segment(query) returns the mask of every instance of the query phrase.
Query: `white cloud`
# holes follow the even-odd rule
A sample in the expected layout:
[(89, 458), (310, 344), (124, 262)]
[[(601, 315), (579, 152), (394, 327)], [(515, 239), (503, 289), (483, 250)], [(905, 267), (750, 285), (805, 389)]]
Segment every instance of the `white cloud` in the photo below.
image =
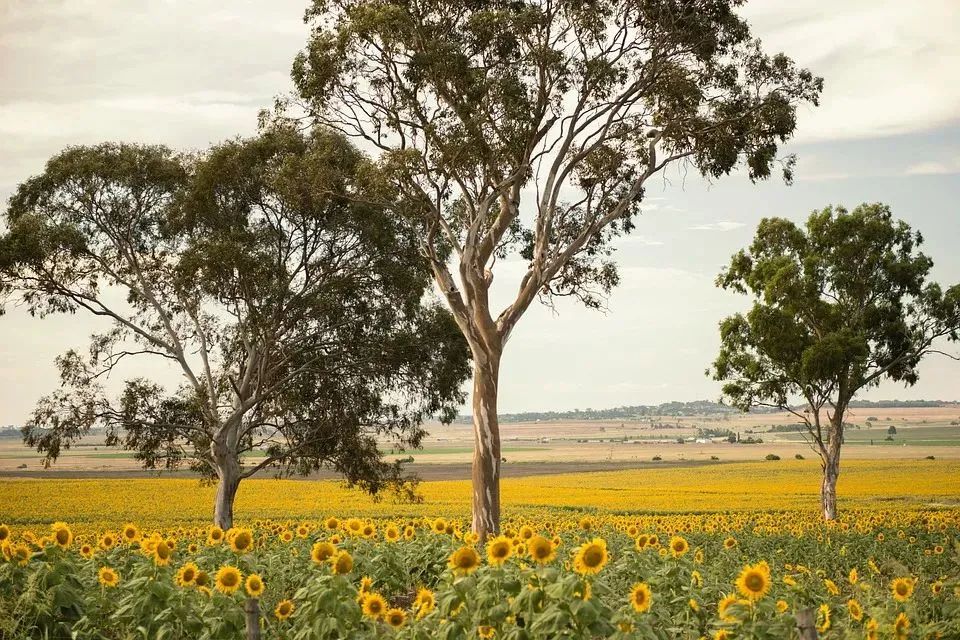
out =
[(960, 120), (960, 13), (956, 0), (849, 0), (828, 3), (823, 0), (795, 0), (788, 2), (748, 2), (743, 11), (768, 51), (782, 51), (826, 80), (821, 107), (801, 110), (796, 141), (801, 143), (848, 138), (873, 138), (935, 129)]
[(941, 161), (927, 161), (916, 164), (909, 167), (905, 170), (906, 175), (924, 175), (951, 174), (960, 173), (960, 156), (949, 160)]
[(715, 231), (729, 231), (741, 228), (747, 225), (744, 223), (726, 220), (722, 220), (717, 222), (698, 225), (689, 227), (690, 230)]
[(664, 245), (664, 241), (657, 240), (644, 235), (631, 233), (627, 235), (619, 237), (614, 242), (619, 245), (631, 245), (654, 246), (660, 246)]

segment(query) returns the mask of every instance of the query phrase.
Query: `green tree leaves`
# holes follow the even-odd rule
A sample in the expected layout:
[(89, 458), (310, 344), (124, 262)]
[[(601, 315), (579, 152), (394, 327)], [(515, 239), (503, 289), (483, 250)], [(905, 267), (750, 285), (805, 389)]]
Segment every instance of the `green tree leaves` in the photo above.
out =
[(826, 469), (838, 465), (845, 410), (857, 393), (887, 380), (913, 384), (918, 380), (917, 366), (925, 355), (937, 351), (941, 340), (957, 340), (960, 327), (960, 284), (944, 293), (937, 284), (926, 281), (933, 261), (918, 250), (923, 238), (903, 221), (894, 220), (888, 205), (863, 204), (850, 211), (836, 206), (813, 212), (803, 229), (785, 218), (762, 219), (749, 250), (738, 252), (717, 279), (717, 286), (752, 296), (754, 306), (746, 313), (726, 318), (720, 325), (721, 349), (709, 373), (724, 383), (723, 395), (742, 411), (759, 405), (780, 407), (796, 414), (805, 424), (810, 443), (821, 456)]

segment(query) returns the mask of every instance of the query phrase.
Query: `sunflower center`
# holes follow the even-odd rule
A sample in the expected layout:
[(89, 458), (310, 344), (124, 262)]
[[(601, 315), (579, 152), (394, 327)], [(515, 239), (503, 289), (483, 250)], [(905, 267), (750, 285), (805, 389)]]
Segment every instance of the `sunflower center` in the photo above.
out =
[(585, 549), (583, 556), (583, 561), (586, 566), (591, 567), (598, 567), (603, 561), (603, 552), (597, 545), (591, 545)]

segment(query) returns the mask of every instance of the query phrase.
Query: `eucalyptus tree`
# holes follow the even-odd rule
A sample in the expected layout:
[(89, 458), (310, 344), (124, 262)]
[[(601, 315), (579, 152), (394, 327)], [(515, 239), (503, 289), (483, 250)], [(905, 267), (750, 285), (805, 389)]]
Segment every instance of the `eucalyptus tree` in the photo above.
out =
[(840, 206), (813, 212), (803, 228), (784, 218), (762, 219), (749, 250), (738, 252), (717, 279), (717, 286), (754, 297), (750, 312), (730, 316), (720, 323), (721, 348), (711, 370), (715, 379), (724, 381), (723, 396), (743, 411), (755, 406), (773, 407), (793, 413), (804, 425), (804, 437), (822, 461), (821, 507), (826, 520), (837, 517), (836, 491), (846, 417), (852, 400), (862, 391), (888, 380), (914, 385), (919, 377), (918, 365), (928, 353), (941, 353), (942, 343), (960, 339), (960, 284), (946, 290), (927, 280), (933, 261), (919, 250), (923, 237), (902, 221), (895, 220), (888, 205), (864, 203), (850, 212)]
[[(380, 152), (380, 166), (398, 187), (407, 210), (420, 219), (420, 251), (429, 260), (436, 282), (471, 350), (474, 364), (472, 408), (475, 438), (473, 469), (473, 529), (482, 536), (499, 530), (500, 442), (497, 403), (501, 358), (515, 325), (534, 301), (566, 296), (596, 308), (618, 280), (610, 240), (633, 229), (649, 181), (669, 167), (681, 164), (714, 179), (742, 165), (752, 181), (767, 178), (779, 162), (789, 178), (792, 159), (778, 157), (778, 145), (794, 132), (797, 105), (817, 102), (823, 82), (781, 54), (767, 55), (737, 12), (739, 0), (476, 0), (315, 0), (305, 17), (313, 30), (307, 47), (294, 61), (295, 96), (279, 109), (288, 116), (334, 128)], [(526, 262), (513, 300), (501, 310), (491, 309), (490, 292), (497, 260), (513, 259)]]
[[(417, 234), (404, 219), (364, 200), (390, 201), (391, 191), (370, 178), (369, 161), (338, 134), (274, 129), (252, 139), (226, 142), (198, 158), (178, 155), (163, 147), (116, 144), (70, 148), (49, 160), (43, 173), (21, 184), (10, 200), (6, 218), (10, 230), (0, 238), (0, 285), (7, 298), (21, 301), (32, 314), (86, 313), (103, 319), (105, 331), (93, 336), (87, 350), (71, 350), (56, 360), (63, 386), (40, 400), (24, 430), (25, 441), (45, 454), (47, 464), (93, 427), (105, 428), (107, 444), (129, 447), (146, 468), (174, 468), (184, 464), (219, 481), (213, 519), (220, 527), (232, 526), (234, 498), (241, 480), (268, 468), (280, 473), (307, 473), (325, 466), (336, 469), (351, 483), (374, 493), (389, 487), (408, 492), (412, 489), (400, 467), (383, 459), (381, 445), (416, 447), (424, 434), (422, 422), (433, 414), (449, 421), (464, 398), (461, 386), (469, 374), (469, 351), (450, 315), (438, 302), (427, 303), (431, 279), (425, 262), (416, 251)], [(125, 379), (117, 395), (103, 382), (110, 374), (142, 371), (150, 362), (171, 364), (183, 382), (172, 390), (140, 374)]]

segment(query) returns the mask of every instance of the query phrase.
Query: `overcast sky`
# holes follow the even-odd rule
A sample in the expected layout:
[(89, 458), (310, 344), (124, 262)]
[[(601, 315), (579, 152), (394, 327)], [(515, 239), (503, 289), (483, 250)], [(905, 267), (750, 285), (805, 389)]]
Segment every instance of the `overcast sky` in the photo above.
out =
[[(796, 183), (790, 188), (775, 180), (758, 186), (737, 175), (708, 184), (693, 176), (669, 175), (648, 191), (648, 204), (634, 235), (618, 244), (623, 283), (612, 295), (605, 315), (562, 302), (555, 310), (532, 308), (518, 325), (506, 349), (501, 380), (500, 411), (602, 407), (718, 397), (718, 385), (703, 376), (718, 347), (717, 323), (723, 316), (746, 307), (747, 300), (714, 288), (713, 279), (732, 253), (748, 243), (759, 219), (773, 214), (799, 220), (823, 205), (882, 201), (926, 236), (925, 250), (935, 261), (934, 277), (947, 285), (960, 281), (960, 3), (956, 0), (755, 0), (744, 10), (768, 50), (783, 50), (827, 81), (821, 108), (802, 112), (798, 134), (788, 150), (799, 154)], [(4, 203), (16, 184), (41, 170), (46, 159), (67, 145), (109, 140), (156, 143), (191, 149), (255, 131), (257, 110), (289, 87), (289, 65), (308, 35), (301, 19), (306, 0), (0, 0), (0, 197)], [(81, 317), (34, 320), (14, 308), (0, 319), (0, 425), (22, 423), (38, 397), (56, 386), (53, 357), (71, 347), (83, 347), (94, 325)], [(941, 357), (923, 363), (921, 382), (911, 390), (890, 384), (870, 393), (869, 398), (960, 398), (960, 364)], [(505, 303), (516, 288), (523, 264), (503, 262), (496, 269), (495, 298)]]

